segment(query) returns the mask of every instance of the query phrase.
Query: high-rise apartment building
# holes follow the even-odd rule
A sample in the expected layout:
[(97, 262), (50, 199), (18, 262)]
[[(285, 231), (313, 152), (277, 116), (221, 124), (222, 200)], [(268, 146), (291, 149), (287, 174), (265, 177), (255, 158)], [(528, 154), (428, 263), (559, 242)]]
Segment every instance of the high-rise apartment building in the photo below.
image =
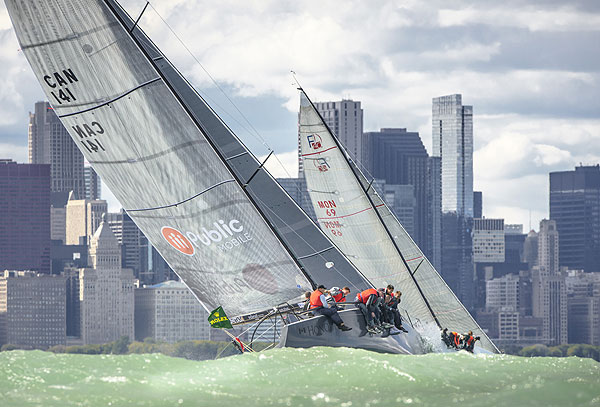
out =
[[(356, 101), (344, 99), (340, 101), (326, 102), (314, 102), (315, 106), (327, 125), (344, 147), (356, 161), (361, 162), (363, 155), (362, 141), (363, 129), (363, 112), (360, 101)], [(303, 162), (300, 156), (298, 157), (299, 167), (299, 177), (303, 177)], [(300, 152), (300, 144), (298, 150)], [(300, 143), (300, 138), (297, 142)]]
[(433, 98), (432, 121), (432, 135), (433, 139), (432, 150), (432, 155), (441, 158), (442, 196), (442, 212), (455, 212), (468, 218), (473, 218), (473, 106), (462, 105), (462, 96), (458, 94)]
[(181, 281), (167, 281), (154, 285), (135, 289), (135, 330), (136, 340), (141, 341), (149, 337), (157, 340), (171, 343), (186, 340), (210, 340), (211, 328), (207, 322), (208, 314), (191, 292)]
[(589, 273), (581, 271), (569, 271), (566, 280), (566, 285), (568, 301), (568, 339), (569, 343), (584, 343), (600, 346), (600, 273)]
[(88, 264), (92, 267), (80, 269), (79, 278), (80, 285), (81, 335), (84, 344), (94, 344), (111, 342), (123, 336), (134, 338), (134, 279), (133, 272), (129, 269), (123, 269), (121, 265), (121, 251), (118, 242), (107, 223), (103, 221), (90, 240)]
[(148, 257), (149, 245), (148, 240), (126, 212), (122, 209), (119, 213), (107, 213), (107, 221), (112, 231), (120, 245), (122, 252), (122, 267), (132, 269), (136, 278), (143, 284), (154, 284), (154, 279), (149, 270)]
[(474, 191), (473, 194), (473, 217), (476, 218), (482, 218), (483, 216), (483, 201), (482, 192), (480, 191)]
[(101, 200), (101, 183), (100, 178), (95, 171), (91, 166), (85, 166), (84, 169), (85, 191), (85, 199), (90, 200)]
[(514, 311), (518, 311), (519, 309), (520, 296), (519, 289), (521, 280), (519, 276), (514, 274), (506, 274), (508, 275), (486, 281), (486, 310), (498, 310), (502, 309)]
[(13, 270), (32, 270), (42, 273), (50, 273), (50, 248), (51, 244), (50, 221), (50, 166), (42, 164), (19, 164), (10, 160), (0, 160), (0, 272), (6, 269)]
[(11, 344), (43, 349), (66, 342), (66, 287), (65, 278), (61, 276), (42, 274), (31, 271), (10, 271), (6, 270), (0, 274), (0, 344)]
[(104, 200), (97, 200), (75, 199), (74, 193), (71, 193), (66, 206), (66, 234), (65, 243), (68, 245), (77, 245), (81, 243), (86, 244), (91, 236), (95, 233), (101, 222), (103, 215), (107, 213), (107, 202)]
[(51, 107), (48, 102), (36, 102), (34, 109), (34, 113), (30, 113), (29, 132), (29, 162), (33, 164), (51, 164), (51, 192), (65, 192), (73, 191), (76, 199), (83, 199), (85, 195), (84, 168), (84, 160), (83, 155)]
[(588, 272), (600, 272), (600, 165), (593, 166), (577, 166), (574, 171), (550, 172), (550, 219), (556, 221), (556, 226), (560, 236), (560, 265), (572, 269), (584, 270)]

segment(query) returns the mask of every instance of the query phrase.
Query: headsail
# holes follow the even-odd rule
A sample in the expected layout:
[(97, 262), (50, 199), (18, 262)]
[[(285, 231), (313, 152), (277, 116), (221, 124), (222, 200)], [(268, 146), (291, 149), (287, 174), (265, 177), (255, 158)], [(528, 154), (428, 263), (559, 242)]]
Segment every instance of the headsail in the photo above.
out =
[[(233, 167), (230, 161), (240, 157), (250, 163), (254, 159), (233, 135), (217, 145), (214, 134), (225, 128), (214, 114), (203, 122), (190, 106), (210, 110), (126, 13), (113, 0), (6, 0), (20, 45), (57, 114), (86, 157), (150, 241), (200, 300), (213, 307), (221, 305), (233, 315), (261, 310), (293, 299), (311, 287), (311, 277), (283, 237), (288, 231), (279, 232), (251, 193), (243, 172)], [(350, 277), (359, 286), (367, 283), (348, 263)], [(326, 241), (313, 225), (316, 244)], [(314, 257), (314, 245), (305, 245), (306, 255)], [(326, 262), (320, 260), (321, 269), (314, 267), (310, 270), (318, 277)], [(344, 267), (341, 259), (335, 266)], [(342, 254), (332, 256), (343, 259)]]
[(472, 330), (476, 336), (481, 336), (481, 346), (490, 351), (497, 352), (495, 347), (416, 245), (328, 128), (306, 94), (301, 89), (300, 124), (300, 144), (307, 186), (321, 227), (369, 280), (380, 287), (392, 283), (403, 291), (402, 305), (408, 312), (410, 317), (424, 324), (434, 323), (440, 327), (463, 331)]

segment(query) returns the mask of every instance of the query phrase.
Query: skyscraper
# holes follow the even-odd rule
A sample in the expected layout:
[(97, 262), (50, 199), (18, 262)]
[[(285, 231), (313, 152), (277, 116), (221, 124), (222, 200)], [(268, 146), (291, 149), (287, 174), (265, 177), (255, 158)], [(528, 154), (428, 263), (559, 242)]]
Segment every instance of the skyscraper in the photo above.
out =
[(6, 269), (13, 270), (34, 270), (41, 273), (50, 273), (50, 250), (51, 244), (50, 221), (50, 166), (42, 164), (18, 164), (10, 160), (0, 160), (0, 272)]
[[(360, 101), (344, 100), (331, 102), (314, 102), (315, 106), (327, 125), (354, 159), (360, 162), (363, 156), (362, 140), (363, 132), (363, 112)], [(298, 157), (299, 161), (299, 177), (303, 177), (303, 166), (301, 157)]]
[(540, 230), (538, 234), (538, 265), (543, 268), (547, 274), (554, 275), (558, 274), (559, 270), (559, 234), (557, 230), (557, 226), (555, 220), (547, 220), (545, 219), (540, 222)]
[(442, 250), (441, 273), (468, 309), (474, 304), (474, 291), (471, 231), (473, 215), (473, 110), (472, 106), (463, 106), (461, 94), (433, 98), (432, 115), (432, 156), (441, 158), (441, 179), (442, 235)]
[(29, 162), (33, 164), (51, 164), (51, 192), (65, 192), (73, 191), (76, 198), (82, 200), (85, 196), (84, 167), (84, 158), (77, 146), (50, 106), (48, 102), (37, 102), (34, 109), (34, 113), (30, 113), (29, 134)]
[(87, 244), (88, 240), (94, 233), (101, 223), (102, 215), (107, 212), (107, 202), (103, 200), (97, 200), (75, 199), (74, 193), (71, 193), (67, 202), (66, 209), (66, 236), (65, 243), (68, 245), (77, 245), (81, 243), (80, 241), (83, 237), (83, 244)]
[(473, 106), (462, 105), (462, 96), (458, 94), (433, 98), (432, 123), (433, 150), (432, 155), (441, 158), (442, 194), (442, 212), (455, 212), (468, 218), (473, 218)]
[(600, 165), (576, 167), (574, 171), (550, 172), (550, 219), (556, 221), (556, 226), (560, 236), (560, 265), (573, 269), (582, 269), (588, 272), (600, 272)]
[(373, 178), (385, 180), (386, 184), (397, 185), (412, 185), (416, 203), (411, 236), (429, 259), (435, 264), (431, 229), (435, 228), (432, 221), (438, 220), (431, 214), (432, 183), (429, 174), (429, 157), (418, 132), (409, 132), (404, 128), (384, 128), (377, 132), (364, 132), (363, 162)]
[(474, 207), (473, 210), (473, 217), (476, 218), (482, 218), (483, 216), (483, 203), (482, 192), (480, 191), (474, 191), (473, 202)]

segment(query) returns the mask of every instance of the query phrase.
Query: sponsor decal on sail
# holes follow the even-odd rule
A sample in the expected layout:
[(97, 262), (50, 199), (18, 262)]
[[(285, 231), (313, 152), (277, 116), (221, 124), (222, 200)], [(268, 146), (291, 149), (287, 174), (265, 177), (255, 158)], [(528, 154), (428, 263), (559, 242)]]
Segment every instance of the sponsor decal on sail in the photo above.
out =
[(209, 228), (203, 227), (196, 231), (186, 231), (185, 235), (177, 230), (166, 226), (162, 228), (163, 237), (169, 242), (169, 244), (184, 254), (190, 255), (194, 255), (194, 247), (199, 249), (216, 244), (221, 251), (227, 251), (240, 246), (253, 239), (249, 232), (245, 232), (243, 224), (238, 219), (233, 219), (228, 222), (221, 219), (212, 224)]
[(321, 137), (317, 134), (311, 134), (307, 136), (307, 140), (310, 148), (314, 149), (315, 150), (322, 148), (322, 141)]
[(321, 172), (326, 172), (329, 170), (330, 166), (326, 158), (318, 158), (314, 160), (313, 160), (315, 167)]
[(223, 309), (221, 305), (219, 307), (212, 311), (208, 318), (209, 324), (210, 322), (211, 327), (215, 328), (219, 328), (232, 329), (233, 327), (229, 319)]

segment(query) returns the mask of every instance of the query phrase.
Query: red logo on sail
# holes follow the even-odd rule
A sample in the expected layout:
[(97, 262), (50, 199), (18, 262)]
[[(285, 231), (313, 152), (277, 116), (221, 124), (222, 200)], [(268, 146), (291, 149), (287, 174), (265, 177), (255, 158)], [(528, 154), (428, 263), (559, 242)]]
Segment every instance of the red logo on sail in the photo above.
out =
[(161, 230), (162, 235), (169, 244), (176, 249), (182, 253), (191, 257), (194, 253), (194, 248), (189, 240), (179, 231), (173, 228), (164, 226)]
[(321, 137), (317, 134), (312, 134), (307, 136), (307, 140), (310, 148), (314, 149), (315, 150), (322, 148), (322, 141)]
[(314, 160), (314, 164), (320, 172), (327, 172), (330, 167), (330, 166), (325, 158), (319, 158)]

